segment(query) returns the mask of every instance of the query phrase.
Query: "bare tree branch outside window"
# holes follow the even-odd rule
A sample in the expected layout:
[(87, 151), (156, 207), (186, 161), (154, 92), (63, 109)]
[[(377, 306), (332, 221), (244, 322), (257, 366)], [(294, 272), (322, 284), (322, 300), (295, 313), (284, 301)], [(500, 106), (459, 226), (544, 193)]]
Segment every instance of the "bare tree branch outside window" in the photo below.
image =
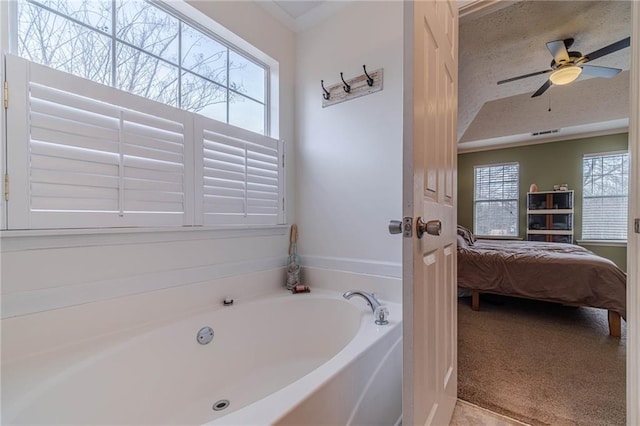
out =
[(118, 0), (114, 1), (94, 0), (21, 0), (18, 4), (18, 54), (32, 61), (163, 103), (256, 131), (264, 134), (265, 89), (264, 85), (266, 70), (202, 32), (152, 4), (142, 0)]

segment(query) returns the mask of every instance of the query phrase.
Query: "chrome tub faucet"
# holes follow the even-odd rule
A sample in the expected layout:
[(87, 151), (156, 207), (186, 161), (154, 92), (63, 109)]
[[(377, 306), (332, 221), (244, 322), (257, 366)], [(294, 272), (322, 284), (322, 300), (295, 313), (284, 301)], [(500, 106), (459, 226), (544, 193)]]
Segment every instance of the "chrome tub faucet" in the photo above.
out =
[(374, 315), (376, 325), (384, 325), (388, 324), (388, 320), (389, 312), (386, 306), (382, 305), (380, 301), (376, 298), (374, 294), (362, 291), (354, 290), (344, 292), (343, 297), (348, 300), (355, 296), (359, 296), (363, 298), (368, 304), (371, 308)]

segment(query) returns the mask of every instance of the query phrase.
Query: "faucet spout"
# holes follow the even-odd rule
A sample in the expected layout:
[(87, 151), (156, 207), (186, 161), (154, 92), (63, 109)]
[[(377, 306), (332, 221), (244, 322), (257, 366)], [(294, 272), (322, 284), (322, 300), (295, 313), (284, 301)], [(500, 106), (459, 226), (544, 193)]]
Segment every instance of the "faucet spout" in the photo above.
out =
[(373, 294), (362, 291), (354, 290), (344, 292), (343, 297), (348, 300), (355, 296), (359, 296), (364, 299), (368, 303), (374, 313), (377, 308), (382, 305), (377, 298)]
[(344, 293), (343, 297), (348, 300), (354, 296), (358, 296), (364, 299), (368, 304), (371, 308), (375, 318), (375, 323), (379, 325), (383, 325), (388, 324), (387, 318), (388, 316), (388, 309), (382, 305), (375, 295), (367, 292), (356, 290), (352, 290)]

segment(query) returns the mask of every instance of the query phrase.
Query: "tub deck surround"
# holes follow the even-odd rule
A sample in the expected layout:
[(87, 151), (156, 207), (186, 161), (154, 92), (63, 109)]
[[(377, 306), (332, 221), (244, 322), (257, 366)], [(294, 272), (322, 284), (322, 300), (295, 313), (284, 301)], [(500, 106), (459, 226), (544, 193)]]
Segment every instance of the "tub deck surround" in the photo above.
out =
[[(81, 424), (140, 424), (144, 423), (217, 424), (276, 423), (294, 408), (310, 398), (317, 389), (332, 381), (385, 336), (401, 338), (401, 305), (390, 303), (390, 325), (376, 327), (369, 306), (343, 299), (341, 293), (316, 288), (309, 294), (291, 294), (282, 290), (267, 297), (236, 299), (233, 306), (207, 310), (202, 308), (181, 319), (154, 323), (92, 339), (4, 364), (2, 380), (2, 423), (15, 424), (50, 423)], [(196, 340), (196, 333), (203, 326), (213, 327), (215, 335), (211, 343), (201, 346)], [(211, 406), (222, 398), (231, 401), (228, 409), (216, 412)], [(366, 374), (361, 378), (363, 390), (372, 374)], [(371, 372), (380, 367), (373, 363)]]
[[(117, 338), (176, 321), (200, 311), (205, 312), (224, 308), (222, 301), (229, 296), (237, 302), (262, 297), (282, 290), (286, 277), (285, 267), (274, 269), (234, 276), (111, 299), (9, 318), (2, 320), (2, 361), (4, 374), (4, 365), (52, 351), (65, 352), (64, 347), (76, 347), (86, 341), (99, 345), (106, 339)], [(34, 334), (34, 330), (47, 330), (34, 338), (24, 338)]]

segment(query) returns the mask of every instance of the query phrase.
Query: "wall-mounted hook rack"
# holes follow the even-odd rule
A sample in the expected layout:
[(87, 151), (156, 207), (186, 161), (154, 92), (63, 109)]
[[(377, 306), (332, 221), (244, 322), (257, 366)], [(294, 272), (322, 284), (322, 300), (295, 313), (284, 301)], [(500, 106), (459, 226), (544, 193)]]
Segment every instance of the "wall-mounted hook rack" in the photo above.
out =
[(340, 74), (341, 82), (336, 83), (326, 87), (324, 85), (324, 80), (321, 80), (321, 85), (324, 92), (322, 106), (326, 107), (362, 96), (381, 91), (383, 87), (383, 69), (381, 68), (369, 73), (366, 69), (366, 65), (363, 65), (364, 74), (359, 75), (353, 78), (345, 80), (343, 71)]

